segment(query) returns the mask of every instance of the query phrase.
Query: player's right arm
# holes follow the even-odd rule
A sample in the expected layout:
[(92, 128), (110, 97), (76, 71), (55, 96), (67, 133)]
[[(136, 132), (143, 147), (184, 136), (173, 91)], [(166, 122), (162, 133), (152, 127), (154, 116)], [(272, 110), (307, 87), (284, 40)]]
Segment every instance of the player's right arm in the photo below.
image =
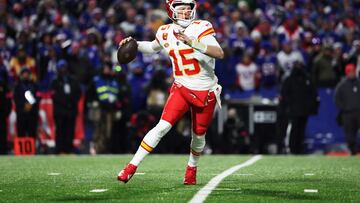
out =
[[(162, 49), (161, 45), (159, 44), (157, 40), (152, 40), (154, 41), (137, 41), (138, 49), (141, 52), (146, 54), (150, 54), (158, 52)], [(126, 42), (132, 39), (134, 39), (130, 36), (122, 40), (119, 44), (119, 46), (120, 46)]]
[(159, 44), (157, 40), (152, 40), (154, 41), (149, 42), (151, 41), (141, 41), (137, 42), (139, 51), (141, 51), (141, 52), (146, 54), (150, 54), (158, 52), (162, 49), (161, 45)]

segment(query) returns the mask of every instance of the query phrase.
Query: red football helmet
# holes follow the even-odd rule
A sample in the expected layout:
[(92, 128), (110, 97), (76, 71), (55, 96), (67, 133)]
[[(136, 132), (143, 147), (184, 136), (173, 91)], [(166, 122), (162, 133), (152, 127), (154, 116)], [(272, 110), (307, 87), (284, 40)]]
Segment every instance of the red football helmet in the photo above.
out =
[[(168, 16), (172, 21), (178, 24), (183, 27), (187, 27), (195, 18), (196, 14), (196, 1), (194, 0), (166, 0), (166, 8)], [(190, 5), (191, 7), (191, 14), (189, 19), (182, 19), (178, 17), (178, 13), (175, 8), (175, 7), (179, 5)]]

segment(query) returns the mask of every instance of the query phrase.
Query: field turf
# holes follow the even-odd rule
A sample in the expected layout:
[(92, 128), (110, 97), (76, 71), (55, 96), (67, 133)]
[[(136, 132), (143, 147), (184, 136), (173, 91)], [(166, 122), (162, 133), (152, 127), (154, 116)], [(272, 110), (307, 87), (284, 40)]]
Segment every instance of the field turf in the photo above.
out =
[[(0, 202), (117, 202), (187, 202), (204, 186), (214, 177), (225, 170), (248, 160), (252, 156), (236, 155), (209, 155), (201, 157), (198, 171), (198, 184), (194, 186), (183, 186), (182, 181), (188, 156), (184, 155), (151, 155), (146, 158), (131, 181), (125, 185), (116, 180), (117, 172), (131, 159), (130, 155), (107, 155), (105, 156), (42, 156), (26, 157), (0, 156)], [(210, 194), (204, 202), (277, 202), (360, 202), (360, 157), (295, 156), (264, 156), (259, 161), (247, 167), (242, 168), (224, 179)], [(105, 192), (89, 192), (95, 189), (105, 189)], [(316, 192), (304, 192), (306, 188)]]

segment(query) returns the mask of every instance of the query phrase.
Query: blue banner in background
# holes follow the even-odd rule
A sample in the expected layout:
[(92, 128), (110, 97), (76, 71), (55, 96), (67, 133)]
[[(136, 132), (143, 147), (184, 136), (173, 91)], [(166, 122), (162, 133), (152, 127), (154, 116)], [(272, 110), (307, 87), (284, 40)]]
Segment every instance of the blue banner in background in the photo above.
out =
[(344, 144), (345, 142), (345, 138), (343, 130), (336, 122), (336, 117), (339, 111), (334, 102), (334, 94), (335, 90), (330, 88), (318, 88), (318, 94), (320, 98), (320, 104), (318, 114), (309, 118), (306, 131), (306, 142), (308, 149), (309, 153), (316, 152), (327, 152), (335, 149), (337, 145)]

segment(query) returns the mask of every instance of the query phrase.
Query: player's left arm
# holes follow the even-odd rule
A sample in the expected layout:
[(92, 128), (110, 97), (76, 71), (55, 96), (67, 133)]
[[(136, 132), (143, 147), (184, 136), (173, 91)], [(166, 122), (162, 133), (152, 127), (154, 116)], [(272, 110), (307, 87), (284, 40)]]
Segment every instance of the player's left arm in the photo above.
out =
[(180, 31), (177, 36), (179, 40), (191, 47), (211, 57), (213, 57), (219, 59), (223, 59), (224, 57), (224, 53), (214, 36), (210, 35), (205, 36), (200, 39), (201, 40), (196, 39), (192, 39), (190, 38), (182, 32)]

